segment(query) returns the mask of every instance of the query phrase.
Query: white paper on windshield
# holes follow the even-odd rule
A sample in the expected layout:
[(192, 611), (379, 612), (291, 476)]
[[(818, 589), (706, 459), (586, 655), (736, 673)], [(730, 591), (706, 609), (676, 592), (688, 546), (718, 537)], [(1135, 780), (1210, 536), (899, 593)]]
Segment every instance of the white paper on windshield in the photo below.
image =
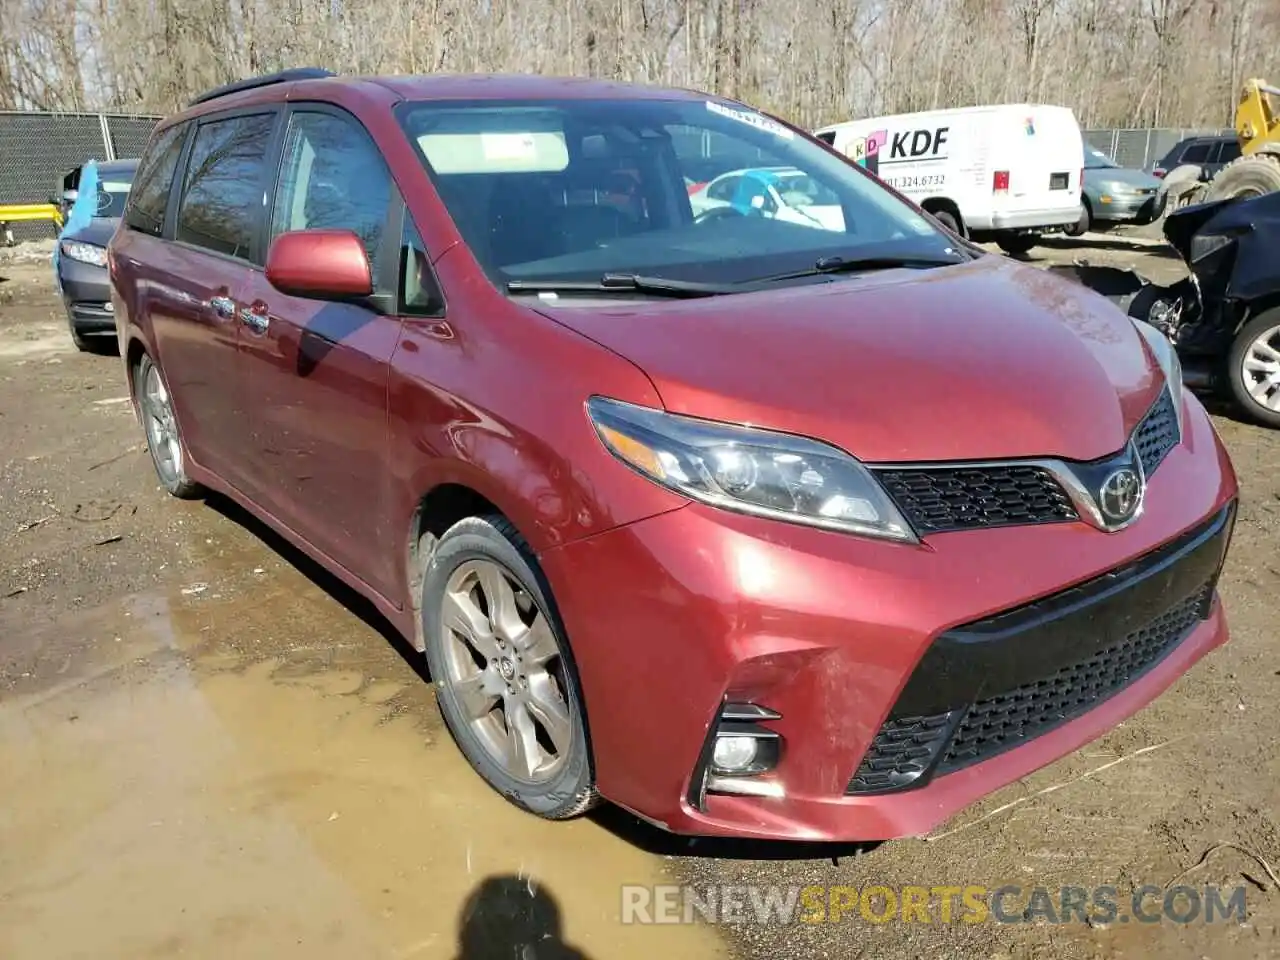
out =
[(794, 133), (776, 122), (758, 113), (751, 111), (735, 109), (713, 101), (706, 101), (706, 107), (710, 111), (726, 117), (749, 125), (783, 139), (789, 140), (794, 138)]
[(112, 193), (129, 193), (131, 186), (130, 182), (125, 181), (105, 181), (100, 183), (100, 189), (105, 192)]
[(433, 169), (440, 174), (552, 173), (563, 171), (568, 165), (568, 153), (564, 134), (559, 131), (530, 131), (502, 132), (428, 133), (417, 140)]

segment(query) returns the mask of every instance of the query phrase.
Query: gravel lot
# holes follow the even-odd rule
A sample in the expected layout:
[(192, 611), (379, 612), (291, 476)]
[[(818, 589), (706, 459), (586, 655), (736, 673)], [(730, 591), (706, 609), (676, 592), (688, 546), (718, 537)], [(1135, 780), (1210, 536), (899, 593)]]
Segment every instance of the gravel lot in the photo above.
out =
[[(0, 543), (0, 955), (8, 960), (84, 957), (441, 957), (729, 957), (1229, 958), (1279, 955), (1280, 896), (1270, 865), (1280, 866), (1280, 756), (1274, 748), (1280, 661), (1273, 646), (1280, 588), (1280, 436), (1216, 415), (1241, 477), (1244, 500), (1223, 588), (1234, 637), (1149, 708), (1103, 739), (963, 813), (928, 840), (892, 842), (867, 851), (676, 841), (611, 810), (569, 824), (546, 824), (520, 814), (488, 792), (463, 764), (438, 721), (419, 661), (363, 603), (231, 504), (174, 502), (159, 490), (128, 405), (118, 359), (72, 351), (43, 250), (24, 257), (0, 250)], [(1044, 923), (869, 923), (855, 912), (840, 924), (620, 925), (621, 884), (730, 884), (1115, 886), (1121, 903), (1142, 885), (1245, 885), (1249, 913), (1244, 923)], [(1031, 261), (1132, 263), (1156, 279), (1172, 279), (1180, 266), (1147, 240), (1093, 237), (1034, 250)]]

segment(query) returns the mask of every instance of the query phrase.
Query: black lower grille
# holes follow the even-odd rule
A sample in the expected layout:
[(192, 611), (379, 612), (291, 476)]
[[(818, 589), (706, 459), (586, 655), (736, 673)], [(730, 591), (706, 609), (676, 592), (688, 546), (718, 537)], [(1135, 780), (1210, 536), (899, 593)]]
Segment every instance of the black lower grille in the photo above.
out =
[(1213, 590), (1207, 586), (1145, 626), (1131, 633), (1121, 642), (1081, 662), (1058, 670), (1048, 677), (974, 703), (963, 716), (936, 771), (943, 774), (986, 759), (1084, 713), (1140, 677), (1163, 658), (1208, 613)]
[(1145, 475), (1149, 478), (1179, 441), (1179, 431), (1176, 411), (1170, 390), (1166, 387), (1155, 404), (1140, 423), (1134, 434), (1134, 440)]
[(879, 471), (879, 478), (910, 524), (921, 534), (983, 527), (1064, 522), (1077, 519), (1077, 512), (1061, 485), (1043, 468), (1027, 465), (993, 465), (961, 468), (937, 467)]
[(882, 793), (923, 786), (929, 779), (989, 759), (1083, 714), (1119, 692), (1160, 662), (1211, 612), (1215, 587), (1233, 528), (1234, 503), (1203, 526), (1127, 565), (1060, 593), (941, 635), (925, 654), (846, 787), (849, 794)]

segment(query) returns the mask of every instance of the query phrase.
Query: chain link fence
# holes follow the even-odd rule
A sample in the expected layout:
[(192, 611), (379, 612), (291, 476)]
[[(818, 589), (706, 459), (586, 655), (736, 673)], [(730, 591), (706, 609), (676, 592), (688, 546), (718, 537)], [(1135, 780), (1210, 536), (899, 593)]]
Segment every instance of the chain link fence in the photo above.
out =
[(1083, 131), (1087, 143), (1106, 154), (1122, 167), (1150, 170), (1181, 140), (1192, 137), (1234, 135), (1233, 129), (1175, 128), (1139, 129), (1100, 129)]
[[(140, 155), (159, 117), (100, 113), (60, 114), (32, 112), (0, 112), (0, 204), (44, 203), (60, 192), (61, 177), (91, 159), (99, 161), (134, 158)], [(46, 223), (13, 224), (15, 240), (47, 238), (54, 235), (54, 225)]]

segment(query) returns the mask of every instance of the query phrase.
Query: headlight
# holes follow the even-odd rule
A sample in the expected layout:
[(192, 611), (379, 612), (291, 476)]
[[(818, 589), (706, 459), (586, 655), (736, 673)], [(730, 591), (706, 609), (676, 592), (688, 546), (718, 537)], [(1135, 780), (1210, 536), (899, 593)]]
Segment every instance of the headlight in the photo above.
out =
[(914, 532), (871, 473), (852, 457), (829, 445), (801, 437), (681, 416), (595, 396), (587, 404), (588, 413), (602, 442), (615, 456), (647, 478), (692, 499), (738, 512), (829, 529), (907, 542), (918, 542)]
[(1152, 325), (1141, 320), (1133, 319), (1134, 324), (1147, 343), (1163, 373), (1170, 390), (1175, 409), (1180, 439), (1183, 435), (1183, 382), (1181, 365), (1176, 350), (1168, 338)]
[(63, 240), (60, 245), (62, 254), (70, 259), (98, 266), (106, 266), (107, 262), (105, 248), (94, 244), (71, 240)]

